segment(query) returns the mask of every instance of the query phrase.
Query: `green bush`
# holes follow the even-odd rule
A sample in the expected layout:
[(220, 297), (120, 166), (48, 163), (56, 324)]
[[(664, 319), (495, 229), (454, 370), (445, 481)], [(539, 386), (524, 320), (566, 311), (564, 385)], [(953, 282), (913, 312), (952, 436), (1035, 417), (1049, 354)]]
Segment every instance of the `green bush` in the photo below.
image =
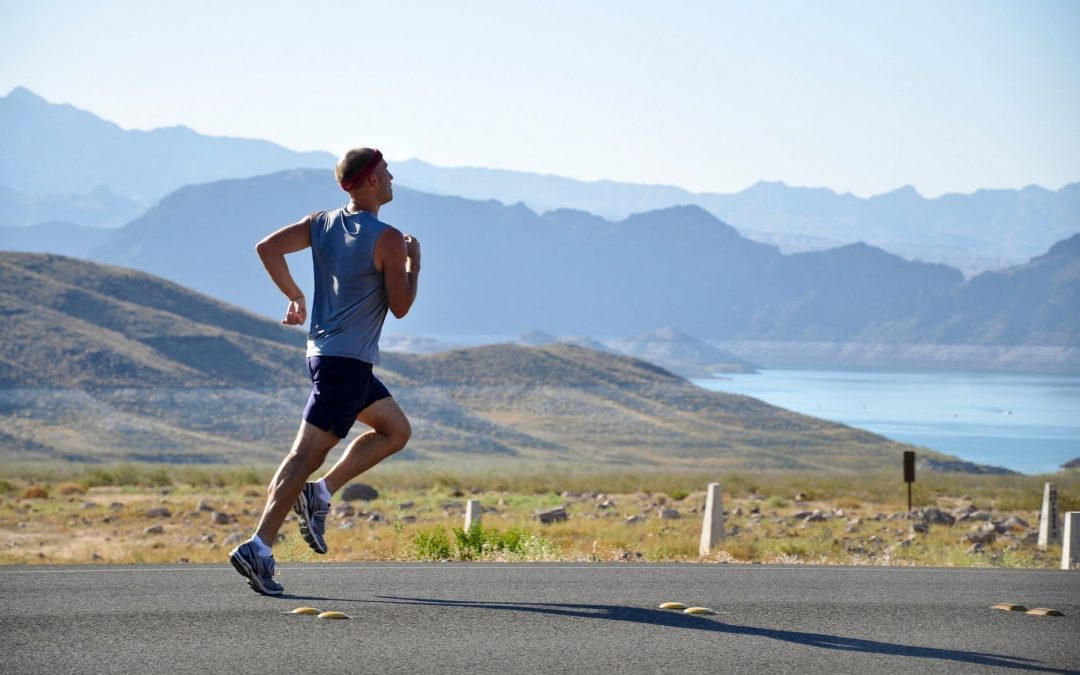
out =
[(782, 542), (777, 546), (777, 550), (783, 554), (804, 557), (807, 555), (807, 550), (805, 544), (798, 542)]
[(484, 528), (478, 520), (472, 523), (468, 530), (461, 528), (452, 528), (456, 546), (456, 557), (460, 560), (472, 560), (502, 552), (520, 556), (527, 556), (532, 548), (545, 549), (551, 545), (523, 527), (513, 526), (502, 532), (492, 528)]
[(83, 482), (89, 487), (111, 486), (118, 487), (165, 487), (173, 484), (172, 473), (174, 469), (156, 466), (124, 464), (108, 468), (102, 467), (96, 467), (90, 470)]
[(498, 546), (497, 550), (502, 550), (523, 556), (530, 541), (537, 538), (525, 528), (515, 526), (510, 528), (505, 532), (498, 536)]
[(482, 555), (484, 548), (484, 543), (485, 533), (479, 521), (474, 521), (468, 529), (458, 528), (452, 528), (457, 549), (457, 558), (461, 560), (471, 560)]
[(15, 487), (9, 482), (5, 480), (0, 480), (0, 495), (7, 494), (14, 491)]
[(146, 479), (149, 486), (154, 487), (165, 487), (173, 484), (172, 477), (170, 471), (164, 468), (156, 468), (148, 472)]
[(86, 482), (90, 487), (113, 486), (133, 486), (139, 484), (139, 472), (133, 465), (121, 465), (110, 468), (100, 468), (96, 467), (90, 470), (86, 478)]
[(423, 560), (446, 560), (451, 558), (451, 545), (445, 529), (441, 524), (431, 528), (418, 530), (414, 536), (413, 542), (417, 558)]
[(668, 493), (668, 495), (672, 500), (677, 501), (681, 501), (691, 494), (687, 490), (679, 489), (675, 489)]

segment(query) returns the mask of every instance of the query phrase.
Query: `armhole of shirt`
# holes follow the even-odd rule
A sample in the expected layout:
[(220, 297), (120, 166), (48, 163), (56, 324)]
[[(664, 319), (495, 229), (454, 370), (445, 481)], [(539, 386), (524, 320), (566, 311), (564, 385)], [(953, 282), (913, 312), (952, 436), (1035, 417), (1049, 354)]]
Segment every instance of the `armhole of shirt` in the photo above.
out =
[(309, 238), (313, 246), (317, 241), (316, 233), (321, 226), (321, 224), (327, 212), (325, 211), (317, 211), (311, 213), (308, 217), (311, 221), (309, 228)]

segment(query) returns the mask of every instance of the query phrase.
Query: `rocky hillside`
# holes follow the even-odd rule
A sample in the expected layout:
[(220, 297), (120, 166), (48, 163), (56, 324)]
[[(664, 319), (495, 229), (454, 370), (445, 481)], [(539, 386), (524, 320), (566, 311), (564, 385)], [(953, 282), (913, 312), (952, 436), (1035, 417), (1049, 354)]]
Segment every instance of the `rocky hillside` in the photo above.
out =
[[(281, 457), (294, 433), (307, 392), (301, 333), (146, 274), (56, 256), (0, 253), (0, 309), (7, 320), (0, 324), (0, 429), (0, 456), (5, 460), (55, 458), (89, 462), (128, 459), (173, 462), (272, 462)], [(403, 458), (494, 460), (502, 458), (576, 464), (667, 465), (699, 467), (876, 468), (893, 465), (903, 447), (872, 434), (776, 408), (751, 398), (708, 392), (648, 362), (571, 345), (539, 346), (498, 345), (426, 355), (385, 354), (379, 372), (414, 423), (414, 437)]]
[(0, 253), (0, 309), (5, 319), (0, 325), (0, 386), (8, 388), (168, 387), (283, 386), (302, 384), (304, 375), (295, 368), (296, 352), (303, 343), (303, 334), (147, 274), (50, 255)]

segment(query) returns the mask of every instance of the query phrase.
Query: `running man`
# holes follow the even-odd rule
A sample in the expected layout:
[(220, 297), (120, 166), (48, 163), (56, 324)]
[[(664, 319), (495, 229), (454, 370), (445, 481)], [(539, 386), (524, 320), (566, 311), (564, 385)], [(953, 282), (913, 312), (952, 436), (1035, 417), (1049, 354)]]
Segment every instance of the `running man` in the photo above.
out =
[[(280, 595), (284, 587), (273, 579), (275, 563), (271, 552), (279, 530), (291, 507), (298, 515), (301, 534), (313, 551), (325, 555), (324, 526), (332, 495), (346, 483), (404, 447), (411, 434), (411, 425), (384, 385), (371, 372), (379, 357), (378, 343), (387, 310), (400, 319), (408, 313), (416, 297), (420, 263), (420, 242), (377, 219), (380, 207), (392, 200), (392, 176), (379, 150), (362, 147), (348, 151), (336, 164), (336, 179), (350, 198), (348, 206), (313, 214), (270, 235), (255, 247), (270, 277), (288, 300), (285, 325), (302, 325), (308, 317), (305, 298), (290, 272), (284, 255), (311, 247), (315, 282), (306, 356), (313, 385), (297, 437), (268, 487), (268, 499), (255, 535), (229, 553), (229, 560), (257, 593)], [(306, 482), (357, 420), (372, 429), (351, 442), (341, 459), (318, 482)]]

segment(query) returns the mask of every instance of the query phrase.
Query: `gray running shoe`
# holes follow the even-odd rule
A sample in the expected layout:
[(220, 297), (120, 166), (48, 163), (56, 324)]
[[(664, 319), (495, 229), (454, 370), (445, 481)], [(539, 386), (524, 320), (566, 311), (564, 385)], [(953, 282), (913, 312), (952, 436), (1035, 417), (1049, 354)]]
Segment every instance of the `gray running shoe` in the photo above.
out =
[(301, 534), (304, 540), (315, 553), (324, 554), (329, 550), (324, 540), (325, 522), (330, 506), (329, 502), (322, 500), (319, 494), (318, 485), (314, 482), (307, 482), (294, 505), (293, 509), (298, 516), (298, 521)]
[(253, 540), (248, 540), (229, 553), (229, 560), (239, 573), (248, 579), (249, 586), (257, 592), (267, 595), (280, 595), (284, 589), (282, 585), (274, 581), (275, 562), (272, 556), (259, 556)]

